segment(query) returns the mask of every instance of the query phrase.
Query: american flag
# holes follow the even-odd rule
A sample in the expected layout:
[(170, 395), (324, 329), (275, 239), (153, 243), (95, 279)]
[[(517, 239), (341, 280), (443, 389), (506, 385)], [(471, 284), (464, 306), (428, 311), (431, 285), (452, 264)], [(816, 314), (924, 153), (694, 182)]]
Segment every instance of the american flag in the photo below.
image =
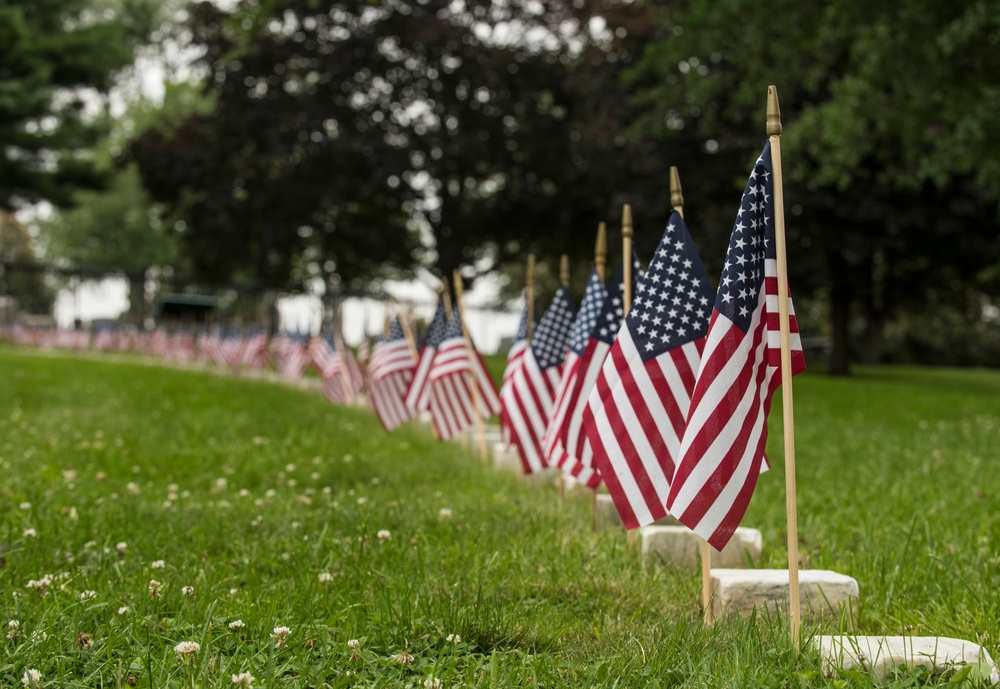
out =
[(392, 430), (410, 418), (412, 414), (405, 405), (404, 398), (412, 380), (416, 361), (407, 341), (398, 317), (391, 321), (388, 337), (379, 342), (373, 349), (368, 368), (370, 401), (385, 429)]
[(295, 379), (300, 378), (313, 359), (307, 348), (306, 339), (297, 332), (293, 334), (282, 334), (274, 338), (272, 343), (273, 357), (278, 374), (284, 378)]
[(508, 389), (512, 375), (520, 366), (524, 353), (527, 348), (527, 330), (528, 320), (527, 316), (528, 308), (527, 297), (525, 297), (518, 328), (509, 350), (500, 388), (501, 410), (499, 415), (502, 441), (507, 445), (511, 445), (511, 436), (510, 421), (504, 406), (504, 396), (509, 394)]
[(543, 451), (548, 463), (559, 468), (582, 483), (593, 486), (595, 473), (591, 468), (582, 466), (576, 456), (582, 454), (584, 435), (582, 431), (582, 414), (592, 383), (585, 385), (580, 375), (582, 357), (596, 325), (608, 292), (595, 268), (591, 273), (577, 317), (570, 335), (569, 346), (562, 378), (556, 395), (552, 414), (543, 443)]
[(353, 399), (353, 390), (344, 377), (345, 367), (339, 353), (335, 348), (331, 339), (316, 336), (311, 339), (308, 345), (308, 351), (312, 362), (319, 372), (323, 380), (322, 391), (329, 401), (334, 404), (345, 404)]
[(598, 472), (605, 483), (626, 528), (637, 528), (667, 516), (665, 505), (673, 475), (707, 330), (714, 296), (708, 277), (680, 213), (673, 212), (646, 274), (637, 285), (633, 306), (621, 327), (588, 400), (583, 420)]
[(469, 351), (466, 345), (459, 312), (456, 307), (447, 326), (433, 359), (427, 382), (429, 406), (436, 434), (440, 440), (446, 440), (456, 436), (474, 423), (476, 413), (471, 386), (471, 376), (475, 376), (478, 387), (479, 410), (481, 417), (485, 419), (499, 412), (500, 405), (496, 387), (480, 355), (473, 345), (471, 358), (474, 369), (470, 365)]
[[(754, 167), (740, 205), (724, 267), (680, 449), (680, 457), (665, 507), (677, 518), (719, 550), (727, 544), (746, 511), (762, 467), (767, 434), (767, 418), (773, 393), (781, 385), (779, 325), (771, 150), (768, 142)], [(806, 368), (797, 323), (789, 296), (792, 376)]]
[[(576, 365), (578, 380), (577, 384), (580, 388), (579, 396), (586, 400), (600, 372), (607, 354), (620, 327), (624, 314), (624, 287), (623, 267), (619, 266), (603, 304), (600, 313)], [(573, 468), (570, 473), (587, 486), (596, 489), (600, 484), (601, 478), (593, 464), (593, 455), (588, 438), (582, 427), (573, 455), (579, 466)], [(634, 284), (640, 275), (640, 264), (633, 253), (632, 262), (633, 266), (632, 275), (633, 288), (631, 294), (635, 294)]]
[(263, 328), (255, 328), (249, 336), (243, 341), (240, 356), (240, 364), (254, 368), (262, 368), (266, 366), (269, 360), (268, 353), (268, 336)]
[(512, 444), (517, 448), (525, 474), (538, 472), (547, 466), (542, 450), (542, 442), (552, 409), (555, 394), (560, 382), (575, 313), (575, 306), (566, 287), (561, 285), (534, 332), (532, 340), (523, 354), (520, 365), (511, 375), (502, 397), (503, 407), (511, 434)]
[(408, 409), (414, 414), (426, 410), (429, 404), (427, 380), (435, 354), (440, 344), (443, 340), (447, 324), (447, 318), (443, 299), (439, 299), (437, 306), (430, 323), (427, 336), (423, 345), (420, 350), (418, 360), (411, 383), (405, 396), (404, 401)]
[(226, 364), (235, 369), (239, 367), (241, 362), (241, 356), (243, 345), (243, 341), (239, 333), (239, 329), (234, 326), (227, 331), (221, 341), (220, 348)]

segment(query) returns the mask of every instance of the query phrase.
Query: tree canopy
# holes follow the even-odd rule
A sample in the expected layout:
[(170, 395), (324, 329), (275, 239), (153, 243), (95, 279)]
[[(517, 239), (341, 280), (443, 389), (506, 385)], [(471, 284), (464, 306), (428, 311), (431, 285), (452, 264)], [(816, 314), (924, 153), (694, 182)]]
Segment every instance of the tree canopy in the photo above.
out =
[(0, 183), (0, 207), (9, 210), (45, 199), (58, 206), (71, 205), (74, 188), (100, 188), (106, 176), (95, 166), (91, 150), (104, 131), (102, 120), (89, 111), (100, 105), (99, 96), (109, 90), (116, 71), (132, 62), (135, 48), (149, 32), (155, 15), (155, 4), (146, 0), (95, 3), (91, 0), (0, 0)]

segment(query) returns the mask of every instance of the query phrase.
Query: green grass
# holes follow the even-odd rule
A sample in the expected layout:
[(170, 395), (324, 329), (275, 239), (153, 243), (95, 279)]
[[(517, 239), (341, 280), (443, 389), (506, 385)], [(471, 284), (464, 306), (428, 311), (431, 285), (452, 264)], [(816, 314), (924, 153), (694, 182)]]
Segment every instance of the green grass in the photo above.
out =
[[(480, 463), (458, 444), (437, 444), (427, 429), (409, 426), (387, 435), (367, 410), (329, 406), (318, 393), (254, 381), (129, 363), (110, 363), (0, 349), (0, 624), (18, 620), (0, 639), (0, 687), (20, 687), (25, 670), (37, 668), (46, 687), (138, 687), (234, 686), (231, 676), (249, 671), (259, 687), (418, 687), (435, 677), (443, 687), (734, 687), (870, 687), (869, 676), (850, 672), (824, 678), (815, 652), (793, 653), (781, 619), (725, 620), (706, 628), (700, 621), (697, 574), (646, 569), (623, 532), (593, 532), (586, 498), (559, 500), (553, 487), (532, 487)], [(795, 382), (800, 548), (805, 567), (837, 569), (858, 579), (862, 591), (853, 629), (861, 633), (956, 636), (984, 644), (995, 658), (1000, 650), (1000, 483), (1000, 376), (996, 372), (865, 368), (851, 381), (805, 373)], [(769, 445), (774, 470), (762, 477), (744, 524), (763, 530), (764, 566), (786, 566), (780, 403), (776, 400)], [(960, 684), (964, 676), (903, 672), (886, 683), (893, 687)], [(173, 649), (184, 640), (198, 642), (201, 650), (184, 661)], [(292, 631), (280, 648), (271, 633), (283, 625)], [(161, 583), (160, 596), (149, 596), (150, 579)], [(405, 652), (414, 658), (408, 665), (393, 658)], [(807, 636), (836, 626), (806, 627)]]

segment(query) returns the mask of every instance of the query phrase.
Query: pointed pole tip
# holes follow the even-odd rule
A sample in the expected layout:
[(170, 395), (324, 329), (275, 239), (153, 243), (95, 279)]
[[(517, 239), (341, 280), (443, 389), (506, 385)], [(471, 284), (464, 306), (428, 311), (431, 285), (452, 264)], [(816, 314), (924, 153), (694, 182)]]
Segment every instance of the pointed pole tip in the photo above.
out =
[(768, 136), (780, 136), (782, 133), (782, 128), (780, 116), (780, 111), (778, 102), (777, 89), (775, 85), (768, 86), (768, 93), (766, 117), (766, 132)]
[(626, 237), (631, 238), (633, 235), (633, 227), (632, 214), (630, 204), (624, 204), (622, 215), (622, 232), (623, 238)]
[(676, 209), (683, 208), (684, 202), (682, 189), (678, 170), (676, 166), (670, 166), (670, 183), (671, 207)]

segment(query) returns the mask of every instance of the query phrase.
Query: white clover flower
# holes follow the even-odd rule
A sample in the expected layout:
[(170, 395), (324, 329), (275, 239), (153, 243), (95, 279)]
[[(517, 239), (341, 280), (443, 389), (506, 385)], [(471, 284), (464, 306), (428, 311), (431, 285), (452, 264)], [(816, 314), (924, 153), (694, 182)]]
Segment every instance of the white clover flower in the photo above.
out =
[(243, 488), (238, 493), (239, 496), (244, 498), (249, 497), (250, 493), (249, 489)]
[(150, 569), (160, 569), (164, 568), (165, 564), (165, 560), (159, 559), (161, 560), (156, 560), (150, 563)]
[(38, 535), (37, 534), (36, 530), (32, 528), (27, 528), (22, 532), (22, 536), (29, 539), (34, 538)]
[(42, 677), (41, 673), (36, 669), (27, 669), (22, 677), (22, 684), (26, 687), (36, 687), (40, 684)]
[(365, 497), (358, 497), (357, 500), (357, 504), (359, 505), (363, 505), (367, 503), (367, 498)]
[(334, 578), (332, 574), (328, 572), (322, 572), (318, 574), (318, 579), (320, 583), (327, 583), (333, 581)]
[(47, 633), (42, 630), (35, 630), (31, 635), (29, 640), (33, 643), (39, 643), (44, 642), (47, 638)]
[(442, 521), (449, 520), (452, 518), (452, 510), (448, 508), (441, 508), (438, 513), (438, 519)]
[(242, 673), (231, 675), (232, 682), (238, 686), (250, 688), (255, 680), (255, 678), (248, 672), (244, 672)]
[(361, 646), (359, 640), (355, 639), (351, 639), (347, 642), (347, 646), (352, 649), (357, 649)]
[(407, 665), (414, 663), (414, 657), (406, 651), (401, 652), (392, 656), (393, 660), (400, 664)]
[(150, 580), (148, 587), (148, 593), (150, 597), (159, 597), (162, 584), (155, 580)]
[(139, 485), (134, 482), (130, 482), (125, 486), (129, 493), (136, 496), (141, 494), (141, 489)]
[(120, 615), (124, 615), (128, 613), (130, 609), (126, 606), (122, 606), (117, 609), (117, 613)]
[(377, 532), (377, 537), (382, 543), (391, 539), (391, 534), (388, 530), (382, 529)]
[(124, 555), (127, 551), (129, 545), (125, 542), (120, 542), (116, 544), (116, 549), (119, 554)]
[(8, 621), (8, 628), (13, 630), (17, 630), (20, 628), (20, 624), (19, 620), (13, 619)]
[(294, 463), (288, 463), (285, 467), (285, 471), (289, 473), (291, 473), (295, 472), (297, 467)]
[(196, 642), (188, 641), (184, 641), (176, 644), (173, 650), (180, 656), (190, 656), (199, 652), (200, 650), (200, 645)]
[(423, 681), (422, 686), (428, 689), (441, 689), (442, 685), (441, 680), (433, 676), (430, 676)]
[(19, 504), (19, 509), (26, 511), (31, 509), (32, 505), (30, 502), (25, 501), (20, 503)]
[(276, 648), (283, 646), (286, 639), (291, 634), (291, 630), (286, 626), (278, 626), (273, 629), (271, 636), (272, 638), (276, 639)]
[(245, 626), (244, 622), (240, 618), (232, 621), (228, 624), (228, 628), (232, 630), (236, 630), (244, 628)]
[(92, 590), (84, 590), (79, 595), (80, 600), (87, 600), (92, 599), (96, 597), (96, 592)]
[(456, 643), (456, 644), (461, 642), (461, 637), (457, 634), (450, 634), (446, 637), (446, 641), (450, 643)]
[(195, 592), (194, 587), (190, 586), (182, 586), (182, 595), (187, 596), (193, 596)]
[(230, 597), (234, 597), (235, 596), (239, 593), (239, 589), (237, 588), (231, 588), (228, 593)]

